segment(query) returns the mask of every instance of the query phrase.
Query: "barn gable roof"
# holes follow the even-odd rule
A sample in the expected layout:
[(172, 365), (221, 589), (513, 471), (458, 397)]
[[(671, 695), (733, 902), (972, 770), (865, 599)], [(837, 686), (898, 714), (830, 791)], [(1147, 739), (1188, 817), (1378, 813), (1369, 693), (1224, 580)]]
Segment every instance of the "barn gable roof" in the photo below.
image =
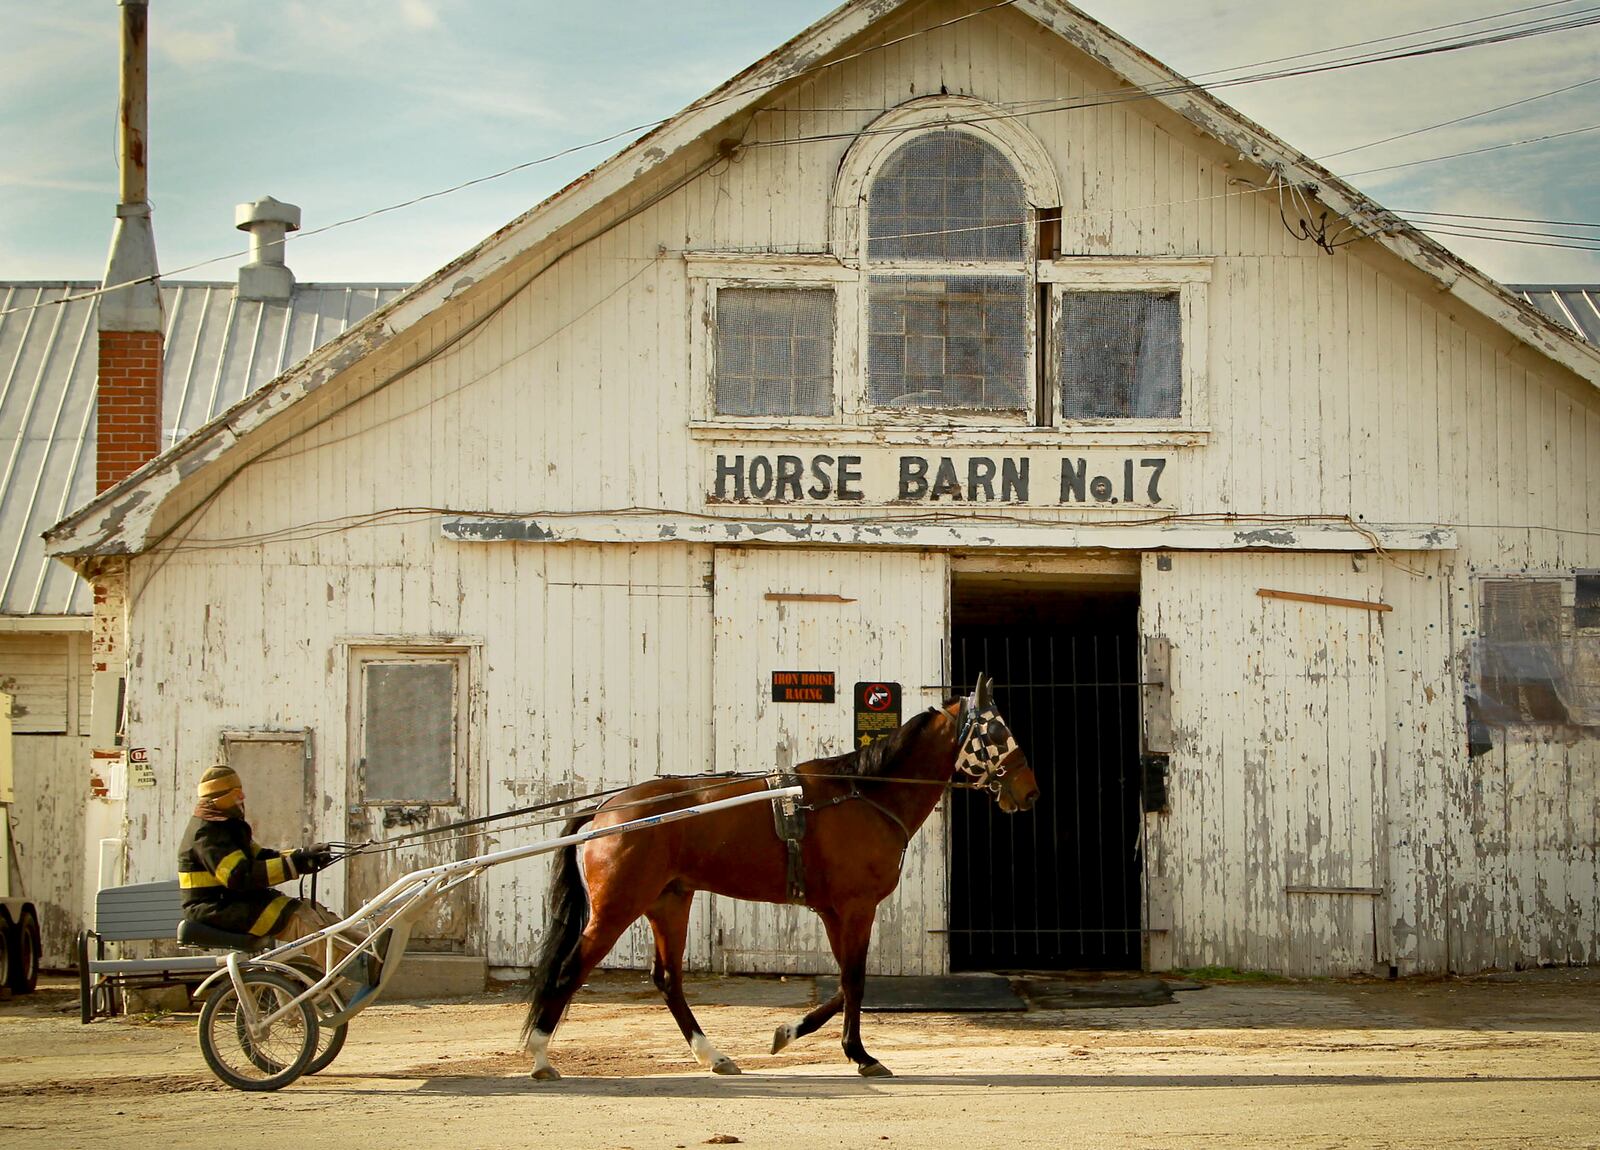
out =
[[(792, 81), (843, 61), (853, 40), (883, 21), (916, 7), (925, 0), (849, 0), (796, 37), (509, 224), (284, 374), (56, 525), (46, 534), (48, 553), (67, 558), (138, 553), (157, 542), (151, 525), (176, 488), (200, 483), (202, 470), (215, 487), (252, 459), (251, 442), (295, 405), (446, 309), (472, 302), (485, 284), (610, 200), (679, 158), (729, 120), (765, 101)], [(1240, 156), (1300, 187), (1365, 235), (1432, 279), (1438, 287), (1558, 364), (1600, 387), (1600, 351), (1263, 128), (1182, 77), (1064, 0), (1012, 0), (1009, 8), (1028, 16)]]

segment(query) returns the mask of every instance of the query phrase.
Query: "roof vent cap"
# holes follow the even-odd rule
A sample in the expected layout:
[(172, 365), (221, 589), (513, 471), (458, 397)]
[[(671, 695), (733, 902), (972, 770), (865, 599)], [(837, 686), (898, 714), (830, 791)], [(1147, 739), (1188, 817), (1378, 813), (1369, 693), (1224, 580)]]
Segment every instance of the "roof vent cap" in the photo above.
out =
[(284, 259), (284, 240), (287, 232), (300, 230), (301, 208), (268, 196), (251, 203), (236, 205), (235, 222), (237, 228), (251, 234), (250, 262), (240, 268), (237, 295), (239, 299), (286, 302), (291, 298), (295, 280)]

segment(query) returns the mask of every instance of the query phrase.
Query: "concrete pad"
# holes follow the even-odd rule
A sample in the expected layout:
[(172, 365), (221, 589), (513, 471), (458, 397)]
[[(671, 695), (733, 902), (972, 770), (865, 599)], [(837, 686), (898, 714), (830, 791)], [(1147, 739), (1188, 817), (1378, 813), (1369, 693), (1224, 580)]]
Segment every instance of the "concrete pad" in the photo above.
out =
[(487, 987), (488, 969), (486, 959), (482, 956), (407, 951), (399, 968), (383, 990), (383, 1000), (390, 1001), (463, 997), (481, 995)]

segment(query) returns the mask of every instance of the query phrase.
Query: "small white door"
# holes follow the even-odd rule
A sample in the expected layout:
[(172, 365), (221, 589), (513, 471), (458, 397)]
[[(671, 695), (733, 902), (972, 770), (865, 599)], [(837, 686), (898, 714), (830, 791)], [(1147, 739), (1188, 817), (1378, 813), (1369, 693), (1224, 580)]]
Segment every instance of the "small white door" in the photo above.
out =
[[(714, 678), (716, 770), (774, 771), (850, 750), (854, 737), (853, 687), (856, 682), (900, 682), (903, 718), (941, 701), (943, 646), (948, 630), (948, 560), (941, 554), (719, 548), (715, 556)], [(907, 853), (898, 890), (880, 906), (869, 959), (870, 971), (888, 974), (941, 973), (947, 963), (946, 832), (943, 807), (917, 833)], [(835, 965), (821, 924), (809, 909), (714, 898), (710, 920), (713, 968), (740, 971), (832, 971)], [(832, 671), (835, 683), (834, 702), (776, 702), (773, 698), (773, 672)]]
[[(367, 649), (351, 650), (352, 743), (347, 782), (348, 838), (355, 842), (405, 837), (473, 817), (471, 755), (471, 660), (467, 651), (456, 649)], [(474, 841), (446, 833), (408, 838), (395, 848), (356, 855), (349, 863), (347, 909), (354, 910), (408, 871), (474, 855)], [(409, 946), (422, 950), (463, 951), (474, 936), (472, 929), (476, 884), (467, 882), (437, 902), (413, 932)]]

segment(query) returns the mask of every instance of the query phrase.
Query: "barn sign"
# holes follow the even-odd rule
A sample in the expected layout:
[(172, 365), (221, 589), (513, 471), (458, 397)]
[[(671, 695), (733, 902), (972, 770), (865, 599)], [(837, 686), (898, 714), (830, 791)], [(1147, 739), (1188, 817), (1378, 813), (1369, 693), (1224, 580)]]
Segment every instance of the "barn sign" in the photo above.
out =
[(772, 698), (774, 702), (809, 703), (833, 703), (835, 699), (835, 671), (772, 671)]
[(1128, 505), (1159, 508), (1173, 502), (1166, 454), (1053, 451), (884, 452), (856, 449), (795, 452), (725, 449), (716, 451), (708, 461), (707, 502), (818, 505), (861, 504), (938, 505), (965, 504), (1006, 504), (1016, 506)]

